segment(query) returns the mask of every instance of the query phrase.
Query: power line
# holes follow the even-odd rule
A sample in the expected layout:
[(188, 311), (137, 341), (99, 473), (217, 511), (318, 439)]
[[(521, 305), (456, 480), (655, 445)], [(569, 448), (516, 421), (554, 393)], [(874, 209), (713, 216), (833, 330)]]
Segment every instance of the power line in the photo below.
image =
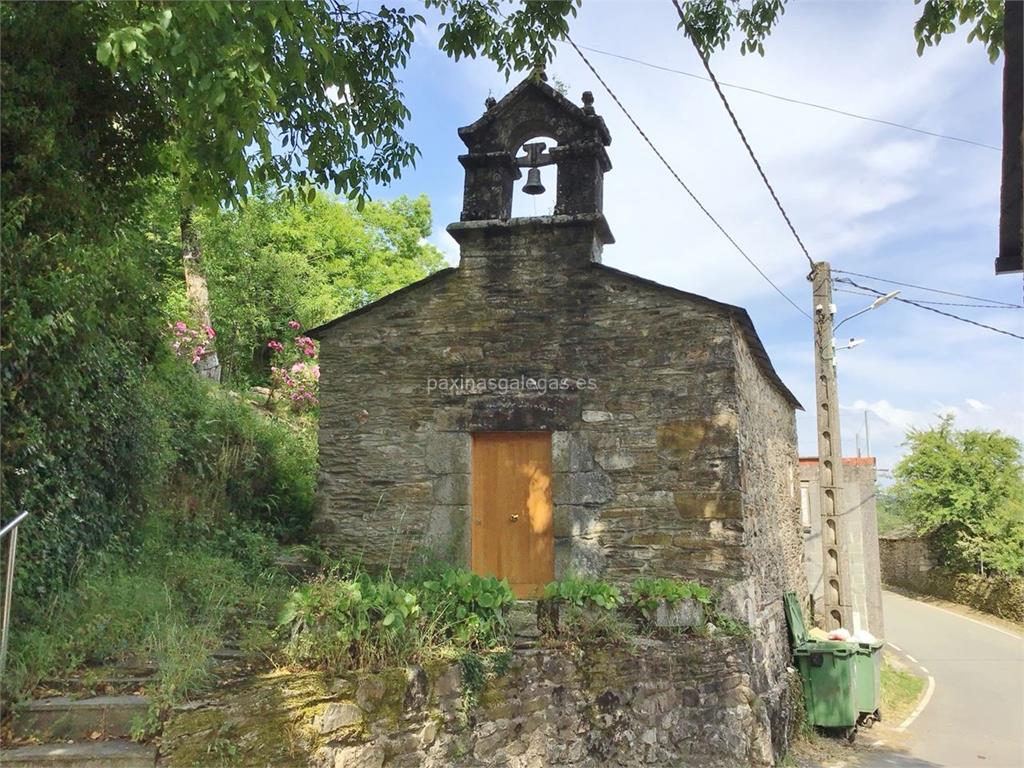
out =
[(658, 149), (598, 72), (590, 61), (571, 38), (566, 35), (566, 39), (581, 59), (661, 162), (704, 214), (718, 229), (749, 264), (790, 304), (799, 312), (810, 320), (811, 316), (792, 299), (761, 269), (703, 204)]
[(770, 182), (743, 131), (716, 77), (711, 69), (707, 55), (701, 50), (685, 21), (685, 16), (678, 0), (671, 0), (685, 28), (685, 33), (692, 43), (707, 73), (748, 153), (772, 198), (812, 269), (814, 268), (814, 262)]
[(964, 294), (941, 289), (933, 288), (855, 272), (839, 269), (833, 269), (833, 272), (868, 279), (899, 286), (912, 288), (929, 292), (961, 298), (979, 302), (987, 302), (994, 305), (1000, 305), (1010, 308), (1024, 308), (1024, 305), (1016, 304), (999, 300), (991, 299)]
[[(999, 152), (1003, 151), (1000, 147), (961, 137), (932, 131), (892, 121), (860, 114), (808, 101), (785, 96), (759, 89), (723, 81), (719, 81), (721, 86), (752, 93), (785, 102), (817, 109), (848, 117), (901, 129), (933, 137), (962, 143)], [(628, 56), (587, 46), (579, 47), (597, 54), (619, 59), (650, 68), (703, 81), (710, 82), (710, 78), (686, 71), (652, 63)]]
[[(1002, 306), (989, 304), (967, 303), (935, 301), (919, 299), (915, 299), (918, 303), (936, 306), (947, 306), (973, 308), (1015, 310), (1024, 309), (1024, 307), (1018, 306)], [(878, 294), (857, 290), (844, 289), (836, 286), (835, 291), (860, 296), (876, 296)]]
[[(941, 310), (920, 303), (915, 301), (894, 296), (894, 300), (915, 306), (937, 314), (969, 324), (989, 330), (1024, 341), (1024, 335), (1020, 335), (1003, 329), (981, 323)], [(878, 296), (886, 295), (884, 293), (848, 280), (848, 283)]]

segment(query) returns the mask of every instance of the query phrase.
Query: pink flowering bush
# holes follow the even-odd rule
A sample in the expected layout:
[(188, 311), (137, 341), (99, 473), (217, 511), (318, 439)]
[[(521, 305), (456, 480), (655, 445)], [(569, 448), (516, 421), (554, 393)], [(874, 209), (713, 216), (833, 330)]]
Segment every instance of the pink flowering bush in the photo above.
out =
[[(288, 349), (280, 341), (270, 340), (266, 345), (273, 353), (271, 369), (271, 398), (275, 391), (279, 391), (286, 396), (293, 410), (300, 411), (309, 410), (318, 405), (318, 384), (320, 372), (316, 359), (317, 353), (314, 340), (301, 334), (294, 337), (292, 343)], [(301, 330), (301, 325), (296, 321), (290, 320), (287, 325), (293, 330)]]
[(207, 324), (197, 329), (193, 329), (184, 322), (178, 321), (170, 326), (171, 344), (172, 349), (177, 357), (189, 359), (191, 364), (195, 365), (213, 352), (212, 342), (216, 335), (215, 330)]

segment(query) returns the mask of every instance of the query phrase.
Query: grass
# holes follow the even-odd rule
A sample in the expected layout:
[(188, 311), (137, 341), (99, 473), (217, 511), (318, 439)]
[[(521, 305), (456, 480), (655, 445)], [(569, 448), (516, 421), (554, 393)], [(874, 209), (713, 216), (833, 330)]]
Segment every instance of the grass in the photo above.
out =
[(926, 683), (925, 679), (912, 673), (890, 655), (884, 654), (881, 675), (880, 708), (887, 721), (892, 724), (902, 722), (913, 710), (923, 693)]

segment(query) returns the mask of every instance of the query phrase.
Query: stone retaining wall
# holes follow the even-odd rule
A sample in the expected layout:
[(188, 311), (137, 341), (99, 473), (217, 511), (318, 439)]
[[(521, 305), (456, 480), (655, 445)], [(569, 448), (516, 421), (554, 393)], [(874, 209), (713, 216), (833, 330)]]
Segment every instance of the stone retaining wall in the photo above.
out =
[(882, 579), (885, 584), (952, 601), (1019, 623), (1024, 623), (1024, 577), (957, 573), (939, 566), (937, 557), (926, 538), (905, 534), (895, 534), (879, 539)]
[(424, 767), (655, 766), (697, 765), (707, 768), (772, 765), (782, 755), (796, 726), (789, 713), (800, 710), (789, 679), (765, 696), (754, 693), (752, 649), (748, 639), (682, 637), (668, 641), (638, 639), (635, 646), (577, 652), (561, 648), (533, 648), (514, 651), (505, 671), (475, 692), (466, 689), (460, 664), (331, 678), (315, 673), (276, 673), (249, 681), (203, 707), (176, 714), (165, 728), (162, 751), (167, 766), (195, 765), (195, 759), (219, 753), (231, 756), (226, 764), (343, 768)]

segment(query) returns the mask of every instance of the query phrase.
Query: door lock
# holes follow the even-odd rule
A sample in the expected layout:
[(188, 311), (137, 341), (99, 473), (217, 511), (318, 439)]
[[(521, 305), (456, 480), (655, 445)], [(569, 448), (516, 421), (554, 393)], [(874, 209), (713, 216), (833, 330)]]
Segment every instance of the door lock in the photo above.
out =
[(519, 515), (517, 514), (512, 514), (509, 518), (511, 522), (515, 522), (519, 520)]

